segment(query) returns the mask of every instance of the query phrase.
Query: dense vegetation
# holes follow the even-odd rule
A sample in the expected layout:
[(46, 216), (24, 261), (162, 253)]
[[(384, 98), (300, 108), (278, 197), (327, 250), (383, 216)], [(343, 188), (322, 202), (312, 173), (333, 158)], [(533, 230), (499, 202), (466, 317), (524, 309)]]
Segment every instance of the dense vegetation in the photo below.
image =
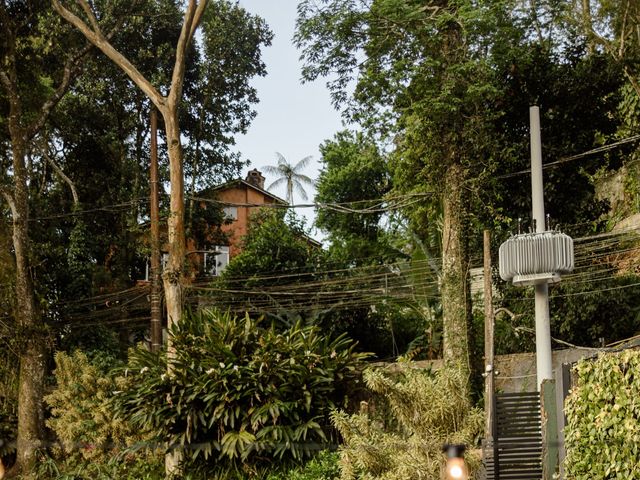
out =
[(568, 398), (566, 407), (567, 423), (565, 431), (565, 440), (568, 452), (564, 465), (567, 478), (573, 480), (593, 478), (637, 478), (640, 474), (640, 452), (638, 445), (640, 438), (640, 407), (637, 400), (640, 395), (640, 383), (637, 378), (640, 365), (640, 353), (636, 349), (618, 353), (604, 354), (595, 359), (584, 360), (578, 363), (575, 368), (577, 383)]
[[(423, 459), (424, 469), (436, 468), (431, 450), (456, 429), (411, 424), (393, 399), (412, 386), (461, 392), (442, 399), (445, 409), (459, 408), (464, 440), (474, 442), (469, 380), (482, 356), (479, 311), (470, 293), (469, 270), (480, 265), (481, 229), (493, 230), (493, 250), (512, 233), (530, 230), (527, 107), (536, 103), (542, 110), (546, 205), (552, 225), (576, 237), (576, 271), (551, 289), (552, 336), (585, 347), (618, 341), (640, 332), (637, 225), (628, 221), (640, 212), (637, 129), (640, 124), (640, 6), (631, 0), (521, 2), (368, 0), (299, 0), (295, 42), (302, 51), (304, 81), (329, 78), (328, 87), (349, 128), (320, 145), (322, 168), (317, 181), (317, 226), (326, 233), (329, 245), (321, 249), (306, 236), (307, 228), (289, 211), (261, 211), (254, 219), (241, 252), (213, 285), (188, 285), (186, 237), (209, 246), (223, 243), (223, 214), (217, 204), (196, 202), (197, 193), (237, 177), (247, 162), (234, 147), (234, 136), (248, 129), (258, 97), (250, 79), (267, 74), (260, 52), (273, 38), (266, 22), (230, 0), (52, 1), (21, 0), (0, 3), (0, 457), (13, 466), (12, 475), (38, 467), (43, 477), (92, 478), (158, 478), (166, 451), (179, 452), (192, 475), (226, 474), (302, 479), (341, 474), (345, 478), (412, 476), (396, 462), (423, 440), (432, 447)], [(145, 337), (149, 306), (140, 284), (148, 253), (149, 113), (154, 106), (161, 114), (160, 174), (171, 193), (160, 200), (170, 257), (164, 278), (171, 347), (157, 354), (129, 346)], [(345, 442), (338, 457), (328, 452), (305, 467), (312, 441), (325, 448), (336, 439), (327, 419), (331, 409), (360, 399), (347, 389), (362, 354), (370, 351), (381, 359), (442, 357), (453, 373), (432, 377), (403, 372), (404, 383), (373, 372), (367, 375), (369, 387), (389, 402), (392, 414), (379, 425), (373, 415), (332, 414)], [(499, 354), (533, 349), (532, 291), (507, 287), (497, 279), (496, 306), (509, 310), (496, 320), (496, 344)], [(576, 394), (572, 412), (595, 407), (594, 399)], [(230, 311), (226, 315), (197, 312), (207, 302)], [(428, 411), (427, 401), (417, 395), (409, 408)], [(263, 455), (279, 457), (279, 465), (266, 468)], [(401, 453), (390, 447), (393, 439), (407, 446)], [(572, 463), (577, 479), (586, 463)], [(354, 425), (370, 435), (348, 435)], [(587, 377), (600, 367), (579, 367)], [(616, 373), (627, 359), (607, 366)], [(189, 304), (195, 312), (178, 321)]]

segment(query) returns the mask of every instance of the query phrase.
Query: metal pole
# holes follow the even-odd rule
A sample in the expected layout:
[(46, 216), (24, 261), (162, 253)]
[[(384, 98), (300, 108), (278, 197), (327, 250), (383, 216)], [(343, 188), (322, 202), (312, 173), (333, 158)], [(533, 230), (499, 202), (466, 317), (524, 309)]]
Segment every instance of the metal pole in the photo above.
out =
[(162, 316), (160, 305), (161, 290), (160, 243), (159, 214), (158, 171), (157, 144), (157, 112), (155, 107), (151, 106), (150, 119), (150, 135), (151, 139), (150, 152), (150, 204), (151, 238), (151, 292), (150, 296), (151, 334), (151, 350), (155, 352), (159, 351), (162, 345), (162, 326), (161, 322)]
[[(551, 345), (549, 309), (548, 296), (548, 283), (535, 284), (536, 359), (537, 363), (537, 389), (539, 390), (543, 380), (548, 379), (553, 379)], [(536, 234), (546, 231), (544, 203), (540, 124), (539, 107), (533, 105), (530, 109), (531, 168), (532, 202), (532, 210)]]

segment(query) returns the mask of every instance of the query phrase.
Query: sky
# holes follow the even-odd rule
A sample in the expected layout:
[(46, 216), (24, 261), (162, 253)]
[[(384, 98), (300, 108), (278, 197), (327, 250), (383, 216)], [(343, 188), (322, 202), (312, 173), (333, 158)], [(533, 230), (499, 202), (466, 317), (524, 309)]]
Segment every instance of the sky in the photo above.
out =
[[(273, 45), (263, 50), (263, 59), (267, 67), (267, 76), (255, 79), (252, 84), (257, 88), (260, 103), (256, 106), (257, 114), (247, 134), (236, 138), (238, 150), (251, 161), (250, 169), (277, 164), (276, 152), (280, 153), (293, 165), (306, 156), (312, 156), (313, 160), (303, 172), (312, 179), (317, 179), (320, 166), (319, 145), (343, 128), (340, 115), (331, 105), (329, 93), (323, 80), (302, 84), (299, 52), (292, 43), (295, 27), (297, 0), (240, 0), (239, 4), (248, 11), (264, 18), (274, 33)], [(301, 209), (297, 211), (311, 222), (314, 216), (313, 209)], [(286, 188), (272, 190), (274, 194), (286, 199)], [(315, 192), (305, 186), (310, 202)], [(266, 175), (266, 187), (276, 179)], [(294, 203), (302, 203), (302, 199), (294, 193)], [(311, 232), (317, 238), (320, 232)]]

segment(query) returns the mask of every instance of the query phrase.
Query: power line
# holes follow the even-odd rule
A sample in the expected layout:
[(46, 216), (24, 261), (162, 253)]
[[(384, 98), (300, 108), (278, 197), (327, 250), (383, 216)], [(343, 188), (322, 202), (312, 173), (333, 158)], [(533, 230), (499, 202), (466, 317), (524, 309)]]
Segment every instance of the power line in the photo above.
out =
[[(638, 134), (621, 140), (611, 144), (595, 148), (579, 154), (561, 158), (556, 161), (548, 163), (543, 165), (543, 169), (551, 168), (564, 163), (579, 159), (595, 154), (600, 153), (614, 149), (626, 144), (640, 140), (640, 134)], [(501, 179), (508, 178), (530, 173), (532, 169), (525, 169), (519, 171), (496, 176), (495, 179)]]

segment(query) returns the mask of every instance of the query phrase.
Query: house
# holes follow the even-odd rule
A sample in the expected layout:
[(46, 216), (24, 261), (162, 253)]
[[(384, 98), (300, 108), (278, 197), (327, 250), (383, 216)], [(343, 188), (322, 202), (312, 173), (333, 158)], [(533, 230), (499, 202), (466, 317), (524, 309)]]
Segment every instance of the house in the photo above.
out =
[[(269, 192), (264, 188), (265, 178), (258, 169), (250, 170), (244, 180), (240, 178), (206, 190), (198, 194), (195, 202), (200, 202), (204, 209), (211, 202), (221, 205), (226, 221), (220, 226), (209, 229), (211, 234), (206, 242), (199, 241), (194, 238), (187, 238), (187, 261), (192, 279), (198, 276), (203, 277), (218, 276), (226, 267), (231, 259), (240, 253), (243, 237), (247, 234), (251, 215), (255, 210), (267, 205), (280, 205), (284, 208), (289, 204), (283, 199)], [(166, 244), (161, 247), (162, 251), (162, 261), (163, 267), (168, 257), (168, 249)], [(313, 239), (305, 236), (305, 240), (311, 245), (317, 248), (321, 247), (320, 243)], [(145, 281), (149, 280), (149, 269), (147, 264), (145, 275)]]
[(248, 233), (249, 223), (252, 212), (264, 205), (279, 205), (286, 206), (287, 202), (264, 189), (265, 178), (259, 170), (255, 169), (249, 171), (245, 179), (237, 179), (203, 192), (200, 196), (213, 199), (221, 206), (225, 216), (225, 223), (219, 228), (226, 240), (226, 245), (217, 245), (203, 253), (201, 261), (201, 272), (206, 276), (217, 276), (222, 272), (231, 259), (241, 252), (242, 238)]

